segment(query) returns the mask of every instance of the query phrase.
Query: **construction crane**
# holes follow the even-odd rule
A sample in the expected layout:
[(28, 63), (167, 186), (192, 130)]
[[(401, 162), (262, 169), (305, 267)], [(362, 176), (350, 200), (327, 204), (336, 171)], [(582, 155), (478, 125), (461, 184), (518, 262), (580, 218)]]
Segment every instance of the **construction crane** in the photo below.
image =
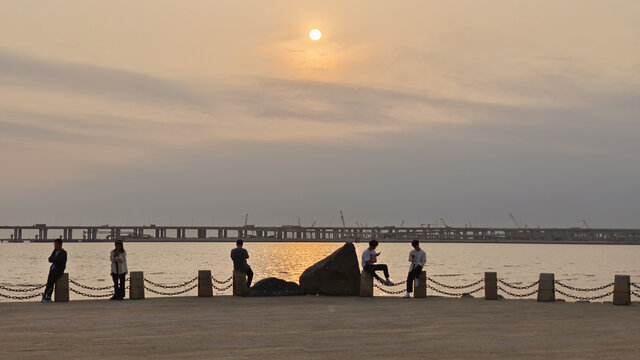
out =
[(443, 218), (440, 218), (441, 223), (447, 228), (450, 226), (445, 222), (445, 220)]
[(583, 219), (582, 222), (584, 225), (586, 229), (590, 229), (590, 227), (586, 221), (586, 220)]
[(405, 220), (403, 219), (399, 227), (401, 227), (405, 224)]
[(244, 226), (246, 227), (248, 224), (248, 213), (245, 214), (245, 219)]
[(343, 228), (347, 226), (346, 225), (342, 210), (340, 210), (341, 223), (342, 223)]
[(511, 219), (515, 225), (517, 229), (521, 229), (521, 226), (520, 225), (515, 218), (512, 213), (509, 213), (509, 215)]
[(317, 221), (313, 221), (310, 227), (313, 228), (315, 226), (316, 222)]

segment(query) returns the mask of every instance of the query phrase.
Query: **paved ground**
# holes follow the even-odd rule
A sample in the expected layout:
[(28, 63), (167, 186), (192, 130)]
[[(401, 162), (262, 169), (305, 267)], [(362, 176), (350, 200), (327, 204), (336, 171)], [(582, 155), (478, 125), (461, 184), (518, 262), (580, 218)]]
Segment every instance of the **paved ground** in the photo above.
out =
[(640, 305), (625, 306), (597, 303), (540, 303), (530, 300), (511, 300), (489, 301), (478, 299), (427, 298), (422, 299), (337, 297), (241, 298), (222, 296), (212, 298), (180, 297), (116, 302), (103, 300), (45, 304), (37, 303), (0, 303), (0, 359), (316, 359), (418, 359), (640, 359)]

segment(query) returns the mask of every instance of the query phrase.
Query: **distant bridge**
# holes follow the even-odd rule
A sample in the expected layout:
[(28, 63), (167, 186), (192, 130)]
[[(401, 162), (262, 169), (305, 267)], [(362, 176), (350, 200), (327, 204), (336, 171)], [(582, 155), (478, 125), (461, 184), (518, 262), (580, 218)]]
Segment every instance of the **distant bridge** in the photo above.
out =
[(416, 239), (425, 242), (492, 243), (562, 243), (615, 244), (640, 244), (640, 229), (531, 228), (451, 227), (403, 227), (389, 226), (367, 227), (305, 227), (290, 225), (278, 226), (173, 226), (155, 225), (129, 226), (54, 226), (42, 224), (27, 226), (0, 226), (0, 240), (12, 242), (49, 242), (58, 237), (68, 242), (109, 242), (115, 239), (122, 239), (126, 241), (147, 242), (172, 241), (178, 242), (201, 241), (233, 241), (239, 238), (247, 241), (278, 242), (367, 242), (371, 240), (405, 242)]

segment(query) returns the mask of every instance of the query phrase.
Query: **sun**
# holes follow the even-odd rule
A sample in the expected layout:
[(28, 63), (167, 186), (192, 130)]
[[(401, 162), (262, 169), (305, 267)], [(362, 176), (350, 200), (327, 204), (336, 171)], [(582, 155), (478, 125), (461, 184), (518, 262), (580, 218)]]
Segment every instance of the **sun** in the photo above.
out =
[(313, 29), (309, 32), (309, 36), (311, 40), (315, 41), (319, 40), (322, 36), (322, 33), (317, 29)]

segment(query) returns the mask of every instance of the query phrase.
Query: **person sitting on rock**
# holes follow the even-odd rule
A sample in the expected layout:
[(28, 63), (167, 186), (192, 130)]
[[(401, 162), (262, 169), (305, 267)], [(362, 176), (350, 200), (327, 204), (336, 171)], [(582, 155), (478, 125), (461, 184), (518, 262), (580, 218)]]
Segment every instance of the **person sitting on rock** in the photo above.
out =
[(410, 294), (413, 290), (413, 286), (417, 287), (419, 283), (419, 277), (426, 262), (426, 255), (425, 251), (420, 248), (418, 240), (413, 240), (411, 244), (413, 247), (415, 249), (411, 251), (409, 255), (409, 262), (411, 262), (407, 279), (407, 292), (404, 298), (409, 298)]
[[(362, 257), (362, 264), (363, 270), (371, 275), (379, 281), (386, 285), (393, 285), (389, 278), (389, 273), (388, 268), (386, 264), (375, 264), (377, 261), (377, 257), (382, 253), (374, 251), (378, 245), (378, 241), (372, 239), (369, 243), (369, 247), (363, 252)], [(374, 272), (382, 270), (386, 279), (384, 280)]]
[(250, 267), (247, 263), (247, 260), (249, 257), (247, 250), (243, 248), (243, 240), (239, 239), (236, 242), (236, 248), (232, 249), (230, 255), (234, 265), (234, 270), (237, 270), (243, 272), (247, 275), (247, 287), (251, 286), (252, 279), (253, 277), (253, 273)]

